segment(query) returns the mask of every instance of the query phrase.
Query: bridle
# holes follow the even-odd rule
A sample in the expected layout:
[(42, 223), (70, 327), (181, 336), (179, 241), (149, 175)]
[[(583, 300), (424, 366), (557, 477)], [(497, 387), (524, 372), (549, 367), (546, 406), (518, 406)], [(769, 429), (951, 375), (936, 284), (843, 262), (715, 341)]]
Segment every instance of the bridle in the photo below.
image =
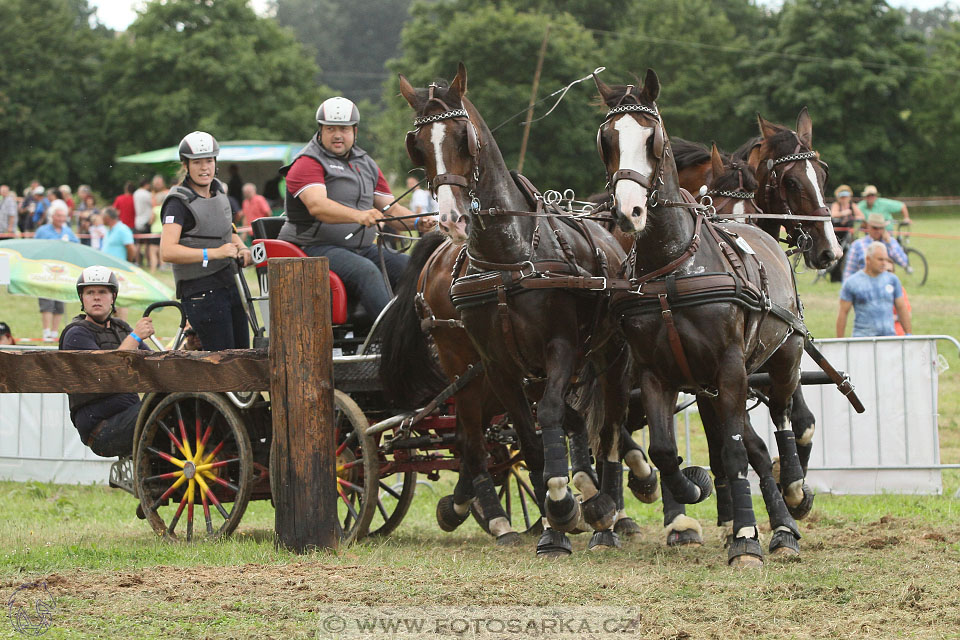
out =
[[(829, 176), (829, 167), (826, 162), (819, 159), (819, 155), (814, 151), (802, 151), (803, 145), (798, 139), (794, 152), (775, 159), (768, 159), (766, 165), (767, 173), (767, 179), (764, 186), (767, 198), (767, 205), (769, 209), (776, 198), (784, 211), (775, 213), (783, 217), (783, 226), (787, 228), (788, 242), (803, 253), (812, 247), (813, 240), (800, 220), (789, 220), (796, 215), (791, 208), (786, 193), (785, 176), (799, 161), (815, 159)], [(830, 212), (828, 207), (819, 207), (810, 214), (805, 214), (802, 218), (817, 217), (823, 217), (825, 221), (830, 219)]]
[(732, 214), (737, 202), (742, 202), (744, 206), (743, 214), (760, 214), (762, 212), (755, 202), (755, 192), (746, 190), (743, 181), (743, 168), (736, 168), (738, 175), (738, 188), (734, 190), (711, 189), (707, 191), (705, 195), (710, 196), (714, 210), (716, 215), (721, 217), (725, 214)]
[(654, 167), (650, 174), (646, 175), (631, 169), (619, 169), (612, 174), (607, 173), (609, 189), (613, 194), (614, 205), (616, 200), (615, 192), (617, 183), (622, 180), (632, 181), (648, 190), (648, 207), (653, 208), (658, 206), (673, 207), (700, 208), (700, 204), (683, 201), (672, 201), (661, 198), (660, 187), (664, 185), (663, 173), (666, 159), (670, 152), (669, 141), (655, 102), (652, 107), (638, 103), (630, 104), (621, 104), (625, 98), (629, 96), (633, 85), (628, 85), (625, 93), (606, 115), (598, 130), (597, 137), (597, 150), (606, 168), (607, 162), (602, 140), (603, 129), (613, 117), (625, 113), (641, 113), (646, 117), (655, 121), (653, 143)]
[(443, 100), (434, 96), (434, 92), (438, 85), (432, 84), (428, 86), (429, 96), (426, 105), (434, 101), (443, 108), (442, 112), (428, 116), (419, 116), (414, 119), (414, 130), (407, 132), (405, 142), (408, 155), (412, 162), (418, 166), (425, 166), (425, 160), (421, 151), (416, 148), (416, 137), (422, 126), (445, 120), (466, 120), (466, 131), (468, 151), (474, 162), (474, 170), (469, 179), (465, 176), (450, 172), (436, 175), (430, 181), (430, 191), (436, 198), (437, 190), (442, 185), (454, 186), (466, 189), (473, 209), (479, 209), (479, 202), (476, 196), (476, 191), (479, 180), (479, 154), (482, 147), (476, 126), (470, 119), (468, 112), (463, 108), (452, 109)]
[(614, 116), (625, 113), (641, 113), (656, 122), (653, 143), (653, 150), (655, 161), (652, 173), (648, 176), (631, 169), (619, 169), (611, 175), (607, 173), (611, 191), (615, 191), (616, 184), (621, 180), (630, 180), (646, 188), (651, 194), (651, 202), (655, 204), (656, 198), (652, 196), (657, 190), (657, 185), (663, 185), (663, 163), (667, 150), (666, 138), (661, 119), (655, 104), (651, 107), (638, 103), (632, 104), (620, 104), (630, 94), (631, 84), (618, 104), (611, 108), (598, 130), (597, 137), (597, 150), (606, 167), (607, 160), (602, 141), (603, 129)]

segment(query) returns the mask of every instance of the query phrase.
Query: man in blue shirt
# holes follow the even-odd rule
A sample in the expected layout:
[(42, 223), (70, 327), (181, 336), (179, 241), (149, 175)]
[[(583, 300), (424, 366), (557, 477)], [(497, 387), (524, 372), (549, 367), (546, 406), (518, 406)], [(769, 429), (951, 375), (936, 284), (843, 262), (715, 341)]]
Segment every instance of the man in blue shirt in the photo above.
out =
[(120, 260), (136, 262), (137, 254), (132, 230), (119, 219), (119, 212), (113, 207), (106, 207), (103, 212), (104, 223), (108, 230), (101, 247), (102, 251)]
[(844, 337), (848, 313), (853, 307), (855, 315), (853, 331), (853, 337), (891, 336), (896, 335), (894, 324), (893, 309), (896, 308), (901, 324), (908, 335), (912, 332), (910, 312), (905, 303), (901, 284), (896, 276), (887, 270), (888, 259), (886, 247), (882, 242), (874, 242), (866, 248), (865, 267), (846, 280), (841, 288), (839, 312), (836, 324), (836, 334), (838, 338)]
[(886, 227), (886, 222), (882, 215), (874, 213), (869, 215), (866, 222), (868, 235), (852, 243), (847, 255), (842, 280), (845, 281), (851, 276), (864, 268), (866, 248), (874, 242), (880, 242), (884, 244), (887, 250), (888, 257), (895, 263), (905, 268), (908, 266), (908, 257), (896, 239), (892, 237)]
[[(59, 240), (73, 242), (79, 242), (76, 236), (67, 224), (68, 210), (67, 203), (58, 199), (50, 203), (47, 213), (52, 221), (43, 225), (36, 230), (34, 239), (45, 240)], [(55, 342), (59, 332), (60, 322), (65, 309), (63, 302), (45, 298), (39, 298), (39, 307), (43, 328), (43, 342)]]

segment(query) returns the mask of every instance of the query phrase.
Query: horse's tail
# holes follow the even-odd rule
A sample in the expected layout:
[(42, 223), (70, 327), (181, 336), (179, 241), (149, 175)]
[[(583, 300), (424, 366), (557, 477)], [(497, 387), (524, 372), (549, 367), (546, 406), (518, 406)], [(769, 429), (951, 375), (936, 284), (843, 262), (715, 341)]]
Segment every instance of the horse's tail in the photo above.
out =
[(420, 273), (430, 257), (445, 239), (439, 232), (433, 232), (425, 235), (416, 245), (410, 256), (410, 260), (396, 288), (396, 299), (385, 312), (379, 323), (382, 337), (379, 375), (384, 397), (393, 407), (401, 409), (412, 409), (423, 405), (442, 391), (449, 383), (439, 367), (431, 350), (425, 332), (421, 329), (420, 318), (414, 303)]

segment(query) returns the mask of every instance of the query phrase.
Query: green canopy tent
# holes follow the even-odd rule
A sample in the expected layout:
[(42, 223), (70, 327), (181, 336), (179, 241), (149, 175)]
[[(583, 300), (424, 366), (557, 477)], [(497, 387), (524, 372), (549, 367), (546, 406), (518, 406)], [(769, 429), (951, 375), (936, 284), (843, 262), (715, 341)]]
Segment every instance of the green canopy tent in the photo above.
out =
[[(223, 182), (229, 181), (229, 165), (234, 164), (238, 165), (240, 175), (244, 182), (253, 182), (257, 187), (258, 193), (263, 194), (266, 182), (277, 177), (277, 169), (290, 162), (297, 153), (304, 145), (300, 143), (269, 141), (227, 141), (220, 143), (219, 165), (218, 176)], [(117, 162), (132, 164), (164, 165), (172, 175), (179, 166), (178, 145), (136, 154), (118, 157)], [(240, 199), (241, 194), (230, 194)], [(281, 196), (283, 191), (281, 181)]]

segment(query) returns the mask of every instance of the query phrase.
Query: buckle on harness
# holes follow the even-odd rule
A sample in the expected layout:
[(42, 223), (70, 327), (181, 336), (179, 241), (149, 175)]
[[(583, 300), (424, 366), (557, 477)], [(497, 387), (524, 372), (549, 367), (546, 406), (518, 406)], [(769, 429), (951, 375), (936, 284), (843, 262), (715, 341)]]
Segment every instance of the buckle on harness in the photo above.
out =
[[(588, 290), (606, 290), (608, 282), (606, 277), (599, 277), (602, 281), (602, 285), (599, 287), (589, 287)], [(595, 276), (594, 279), (596, 278)]]
[[(521, 267), (518, 272), (520, 279), (524, 278), (531, 277), (537, 274), (536, 266), (530, 260), (520, 263)], [(526, 265), (530, 265), (530, 273), (525, 274), (523, 271)]]

